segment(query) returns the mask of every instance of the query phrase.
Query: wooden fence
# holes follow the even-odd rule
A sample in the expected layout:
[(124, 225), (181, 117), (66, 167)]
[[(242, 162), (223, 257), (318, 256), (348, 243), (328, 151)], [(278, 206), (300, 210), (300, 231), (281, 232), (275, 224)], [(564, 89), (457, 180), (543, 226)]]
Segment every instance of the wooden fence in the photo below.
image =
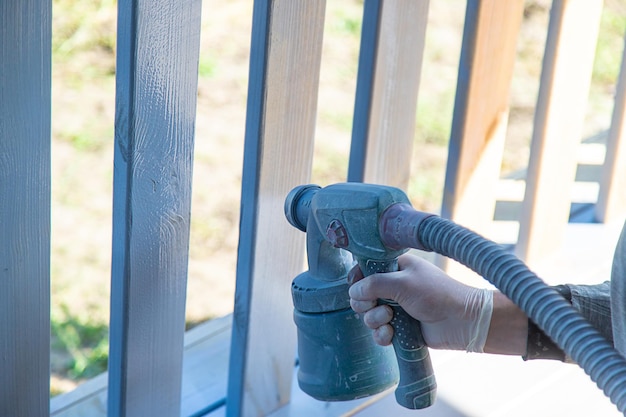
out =
[[(117, 53), (110, 345), (107, 406), (109, 416), (180, 416), (185, 304), (201, 0), (119, 0)], [(233, 318), (226, 407), (227, 416), (266, 416), (290, 401), (296, 342), (290, 298), (290, 280), (302, 269), (304, 237), (283, 220), (283, 200), (290, 188), (310, 181), (325, 8), (325, 0), (255, 0), (254, 5), (242, 189), (236, 294)], [(0, 378), (0, 416), (27, 417), (49, 415), (50, 236), (51, 0), (4, 0), (0, 5)], [(468, 0), (441, 214), (480, 232), (492, 221), (508, 116), (510, 87), (524, 0)], [(602, 5), (602, 0), (555, 0), (552, 6), (517, 246), (519, 256), (531, 262), (558, 245), (570, 213), (569, 190), (576, 171), (575, 147), (579, 144)], [(347, 179), (407, 187), (429, 0), (365, 0), (351, 152)], [(622, 63), (596, 212), (597, 221), (603, 222), (626, 214), (626, 67)]]

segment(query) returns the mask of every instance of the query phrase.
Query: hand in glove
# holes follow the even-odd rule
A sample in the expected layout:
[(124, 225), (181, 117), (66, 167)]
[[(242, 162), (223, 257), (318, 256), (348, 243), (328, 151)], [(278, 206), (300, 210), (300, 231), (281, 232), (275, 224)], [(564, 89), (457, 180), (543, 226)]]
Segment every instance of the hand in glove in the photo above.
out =
[[(393, 313), (388, 305), (378, 305), (378, 299), (388, 299), (397, 302), (407, 313), (421, 322), (422, 334), (427, 345), (432, 348), (513, 354), (524, 354), (525, 348), (527, 321), (526, 316), (501, 294), (490, 290), (474, 288), (458, 282), (430, 263), (418, 257), (410, 255), (403, 255), (398, 259), (399, 271), (374, 274), (365, 278), (357, 265), (349, 273), (351, 305), (354, 311), (363, 314), (364, 323), (374, 330), (373, 337), (377, 344), (390, 345), (394, 330), (389, 324)], [(504, 317), (496, 316), (493, 348), (485, 350), (492, 322), (492, 314), (494, 310), (494, 293), (500, 311), (505, 313)], [(514, 332), (513, 335), (503, 333)]]

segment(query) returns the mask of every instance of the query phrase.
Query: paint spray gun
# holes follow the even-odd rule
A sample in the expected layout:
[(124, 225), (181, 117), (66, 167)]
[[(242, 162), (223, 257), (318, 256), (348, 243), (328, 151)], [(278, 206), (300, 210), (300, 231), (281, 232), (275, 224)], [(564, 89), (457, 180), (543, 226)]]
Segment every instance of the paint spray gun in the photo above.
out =
[(347, 274), (356, 261), (365, 276), (380, 272), (389, 272), (398, 270), (398, 256), (407, 251), (407, 247), (392, 246), (381, 238), (381, 226), (391, 231), (402, 226), (402, 215), (394, 209), (389, 216), (389, 208), (411, 207), (407, 197), (400, 189), (359, 183), (343, 183), (322, 188), (314, 185), (299, 186), (291, 191), (285, 200), (285, 213), (290, 224), (306, 233), (308, 270), (295, 278), (292, 284), (292, 294), (294, 305), (294, 319), (298, 329), (298, 345), (299, 363), (298, 382), (303, 391), (315, 398), (326, 401), (350, 400), (375, 394), (398, 384), (395, 393), (397, 402), (408, 409), (423, 409), (434, 403), (436, 384), (429, 353), (422, 336), (419, 323), (394, 302), (383, 300), (379, 302), (390, 304), (394, 313), (391, 324), (394, 329), (393, 350), (374, 344), (370, 331), (350, 308), (348, 291)]
[(303, 391), (315, 398), (326, 401), (352, 400), (382, 392), (397, 383), (396, 399), (399, 404), (410, 409), (422, 409), (434, 403), (436, 385), (428, 351), (421, 334), (419, 323), (398, 306), (385, 300), (379, 302), (389, 303), (395, 313), (391, 324), (394, 328), (393, 350), (374, 344), (370, 331), (350, 308), (348, 291), (347, 274), (356, 260), (364, 275), (397, 270), (397, 258), (409, 248), (432, 251), (458, 261), (486, 279), (512, 301), (582, 368), (622, 413), (626, 414), (626, 359), (567, 301), (553, 288), (547, 285), (520, 260), (497, 244), (447, 219), (414, 210), (403, 192), (397, 188), (361, 183), (342, 183), (321, 188), (315, 185), (303, 185), (292, 190), (285, 200), (285, 213), (290, 224), (306, 233), (309, 270), (294, 279), (292, 285), (294, 319), (298, 329), (298, 351), (300, 363), (298, 382)]

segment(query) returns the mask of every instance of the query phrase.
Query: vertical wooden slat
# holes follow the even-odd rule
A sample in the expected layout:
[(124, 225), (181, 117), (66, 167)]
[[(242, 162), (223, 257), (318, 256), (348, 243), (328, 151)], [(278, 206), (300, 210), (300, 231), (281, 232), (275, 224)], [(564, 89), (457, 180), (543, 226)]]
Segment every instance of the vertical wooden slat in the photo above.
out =
[(283, 213), (284, 198), (294, 186), (308, 182), (310, 177), (325, 7), (325, 1), (291, 0), (256, 0), (254, 6), (242, 190), (237, 275), (227, 403), (227, 416), (262, 416), (286, 403), (290, 395), (296, 345), (295, 325), (292, 320), (293, 309), (290, 292), (290, 281), (302, 270), (304, 235), (288, 224)]
[(125, 0), (119, 2), (117, 55), (113, 217), (113, 235), (108, 415), (112, 417), (127, 416), (180, 416), (180, 402), (191, 191), (193, 147), (200, 31), (201, 0)]
[[(469, 0), (467, 6), (456, 93), (442, 205), (442, 215), (487, 236), (495, 207), (495, 185), (499, 177), (508, 118), (510, 85), (512, 79), (517, 40), (523, 13), (524, 0), (503, 1), (499, 0)], [(447, 263), (441, 259), (442, 266)]]
[(399, 187), (406, 190), (409, 182), (412, 145), (415, 130), (416, 104), (422, 64), (428, 13), (429, 0), (365, 0), (360, 52), (348, 180), (384, 184)]
[(50, 194), (51, 18), (51, 0), (7, 0), (0, 2), (0, 415), (16, 417), (49, 416), (50, 346)]
[(552, 6), (535, 117), (524, 201), (522, 209), (516, 255), (531, 265), (554, 250), (561, 242), (570, 211), (570, 191), (575, 177), (576, 165), (576, 149), (580, 143), (586, 103), (588, 96), (603, 0), (555, 0)]
[(497, 0), (470, 0), (467, 6), (450, 142), (442, 209), (442, 215), (482, 232), (486, 229), (486, 225), (492, 220), (495, 201), (493, 190), (499, 175), (509, 109), (508, 100), (513, 71), (517, 39), (523, 13), (523, 0), (517, 0), (504, 2)]
[(606, 154), (596, 211), (596, 216), (599, 222), (608, 222), (626, 214), (626, 39), (623, 52), (621, 68), (618, 80), (612, 119), (606, 146)]

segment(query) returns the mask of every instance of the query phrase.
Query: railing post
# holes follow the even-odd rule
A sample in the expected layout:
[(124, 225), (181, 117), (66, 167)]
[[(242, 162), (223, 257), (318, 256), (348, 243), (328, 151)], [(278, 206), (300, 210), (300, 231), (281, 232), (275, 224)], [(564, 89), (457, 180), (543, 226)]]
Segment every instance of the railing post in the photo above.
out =
[(113, 229), (108, 412), (109, 417), (138, 416), (180, 416), (183, 345), (191, 196), (194, 127), (196, 105), (201, 9), (201, 0), (121, 0), (118, 5), (118, 23), (113, 215)]
[(364, 7), (355, 108), (348, 176), (348, 181), (378, 183), (399, 187), (406, 190), (408, 186), (415, 128), (417, 98), (422, 65), (429, 0), (365, 0)]
[(571, 200), (571, 192), (576, 170), (576, 149), (580, 143), (586, 103), (588, 96), (603, 0), (554, 0), (551, 12), (542, 71), (539, 94), (535, 115), (525, 193), (520, 222), (519, 236), (515, 254), (531, 266), (557, 248), (563, 238), (564, 231), (569, 219)]
[(227, 415), (232, 417), (263, 416), (289, 402), (296, 349), (296, 337), (290, 289), (293, 278), (303, 270), (304, 235), (288, 224), (283, 213), (284, 198), (293, 187), (309, 181), (311, 170), (325, 8), (325, 1), (293, 0), (255, 0), (254, 5), (241, 203), (239, 248), (227, 402)]
[(602, 222), (608, 222), (626, 214), (626, 39), (625, 37), (621, 68), (617, 83), (613, 114), (606, 147), (606, 153), (596, 212), (596, 218)]
[(48, 416), (50, 388), (50, 194), (51, 80), (51, 0), (5, 0), (0, 3), (0, 259), (0, 415), (15, 417)]
[[(469, 0), (467, 6), (454, 109), (442, 205), (442, 216), (453, 220), (482, 234), (487, 234), (487, 230), (492, 221), (495, 207), (495, 186), (498, 181), (508, 121), (510, 87), (513, 74), (517, 41), (522, 20), (524, 0), (503, 1), (499, 0)], [(439, 258), (440, 263), (447, 266), (449, 272), (457, 276), (469, 270), (454, 262)]]

